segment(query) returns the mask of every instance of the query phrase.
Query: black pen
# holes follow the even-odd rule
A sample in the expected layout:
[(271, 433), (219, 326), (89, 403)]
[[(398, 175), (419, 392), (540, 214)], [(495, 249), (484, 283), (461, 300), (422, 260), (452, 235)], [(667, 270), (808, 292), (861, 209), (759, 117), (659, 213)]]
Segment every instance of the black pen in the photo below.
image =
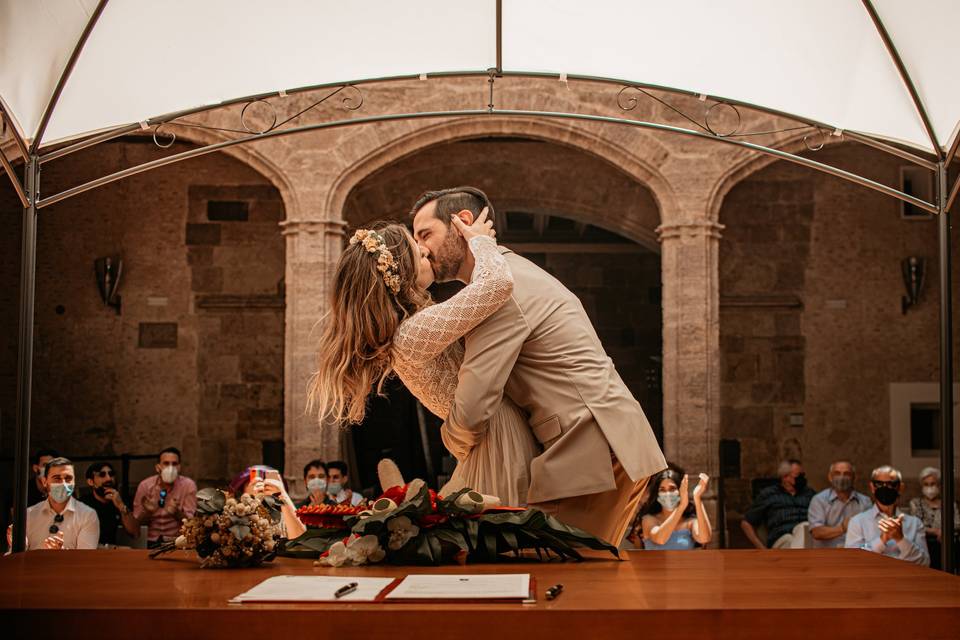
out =
[(558, 597), (563, 590), (563, 584), (559, 583), (550, 587), (546, 591), (546, 600), (552, 600)]
[(352, 582), (340, 588), (334, 593), (334, 597), (338, 599), (353, 592), (357, 590), (359, 584), (355, 582)]

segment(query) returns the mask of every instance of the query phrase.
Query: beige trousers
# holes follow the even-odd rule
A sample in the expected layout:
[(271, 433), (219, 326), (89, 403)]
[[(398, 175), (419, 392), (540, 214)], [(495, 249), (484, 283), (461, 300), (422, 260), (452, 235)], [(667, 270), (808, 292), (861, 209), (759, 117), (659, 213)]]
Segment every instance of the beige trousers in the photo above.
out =
[(604, 492), (577, 496), (539, 503), (532, 503), (528, 506), (537, 508), (564, 523), (581, 529), (616, 546), (620, 544), (639, 507), (649, 479), (645, 478), (637, 482), (632, 481), (617, 459), (613, 459), (613, 468), (616, 484), (616, 489)]

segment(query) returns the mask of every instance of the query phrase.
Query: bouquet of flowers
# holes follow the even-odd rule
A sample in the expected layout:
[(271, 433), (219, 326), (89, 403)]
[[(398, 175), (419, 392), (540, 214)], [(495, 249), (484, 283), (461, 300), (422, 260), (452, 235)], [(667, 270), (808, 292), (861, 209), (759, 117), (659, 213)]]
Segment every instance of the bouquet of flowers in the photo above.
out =
[(553, 554), (565, 559), (582, 559), (576, 547), (605, 550), (619, 558), (616, 547), (577, 528), (565, 524), (537, 509), (499, 506), (499, 499), (465, 488), (445, 497), (428, 488), (422, 480), (417, 479), (408, 483), (392, 486), (368, 509), (346, 519), (342, 529), (309, 529), (298, 538), (285, 542), (279, 553), (286, 556), (315, 558), (319, 564), (334, 566), (357, 565), (385, 561), (397, 564), (437, 565), (446, 562), (496, 562), (502, 555), (510, 553), (518, 556), (528, 550), (541, 558)]
[(197, 511), (195, 517), (184, 519), (178, 539), (158, 548), (150, 554), (151, 559), (173, 550), (195, 550), (201, 559), (201, 567), (235, 568), (256, 566), (273, 558), (276, 554), (280, 537), (280, 504), (270, 495), (242, 495), (238, 500), (217, 489), (207, 488), (197, 492)]

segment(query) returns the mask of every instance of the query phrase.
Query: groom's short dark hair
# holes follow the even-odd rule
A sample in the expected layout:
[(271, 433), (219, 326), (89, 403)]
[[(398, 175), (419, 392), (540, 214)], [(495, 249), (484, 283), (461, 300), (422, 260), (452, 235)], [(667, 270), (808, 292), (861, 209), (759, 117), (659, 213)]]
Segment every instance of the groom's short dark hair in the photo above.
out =
[(411, 218), (416, 216), (417, 212), (430, 202), (437, 201), (435, 217), (450, 226), (452, 215), (462, 210), (470, 210), (476, 218), (484, 207), (489, 208), (488, 218), (493, 219), (494, 209), (487, 196), (483, 191), (477, 188), (468, 186), (463, 186), (446, 189), (428, 191), (421, 195), (413, 206), (410, 213)]

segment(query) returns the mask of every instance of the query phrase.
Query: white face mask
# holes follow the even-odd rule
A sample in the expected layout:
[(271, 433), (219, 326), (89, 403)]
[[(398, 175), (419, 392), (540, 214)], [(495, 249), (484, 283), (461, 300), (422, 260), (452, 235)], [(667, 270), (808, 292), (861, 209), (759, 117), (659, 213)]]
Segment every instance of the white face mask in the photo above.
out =
[(922, 492), (925, 497), (931, 500), (935, 499), (939, 496), (940, 492), (939, 487), (935, 485), (922, 486)]
[(307, 481), (307, 485), (308, 491), (312, 493), (317, 492), (323, 492), (327, 489), (327, 484), (326, 479), (322, 478), (312, 478)]
[(177, 479), (178, 475), (178, 468), (172, 465), (163, 467), (161, 471), (160, 476), (163, 482), (171, 484)]

